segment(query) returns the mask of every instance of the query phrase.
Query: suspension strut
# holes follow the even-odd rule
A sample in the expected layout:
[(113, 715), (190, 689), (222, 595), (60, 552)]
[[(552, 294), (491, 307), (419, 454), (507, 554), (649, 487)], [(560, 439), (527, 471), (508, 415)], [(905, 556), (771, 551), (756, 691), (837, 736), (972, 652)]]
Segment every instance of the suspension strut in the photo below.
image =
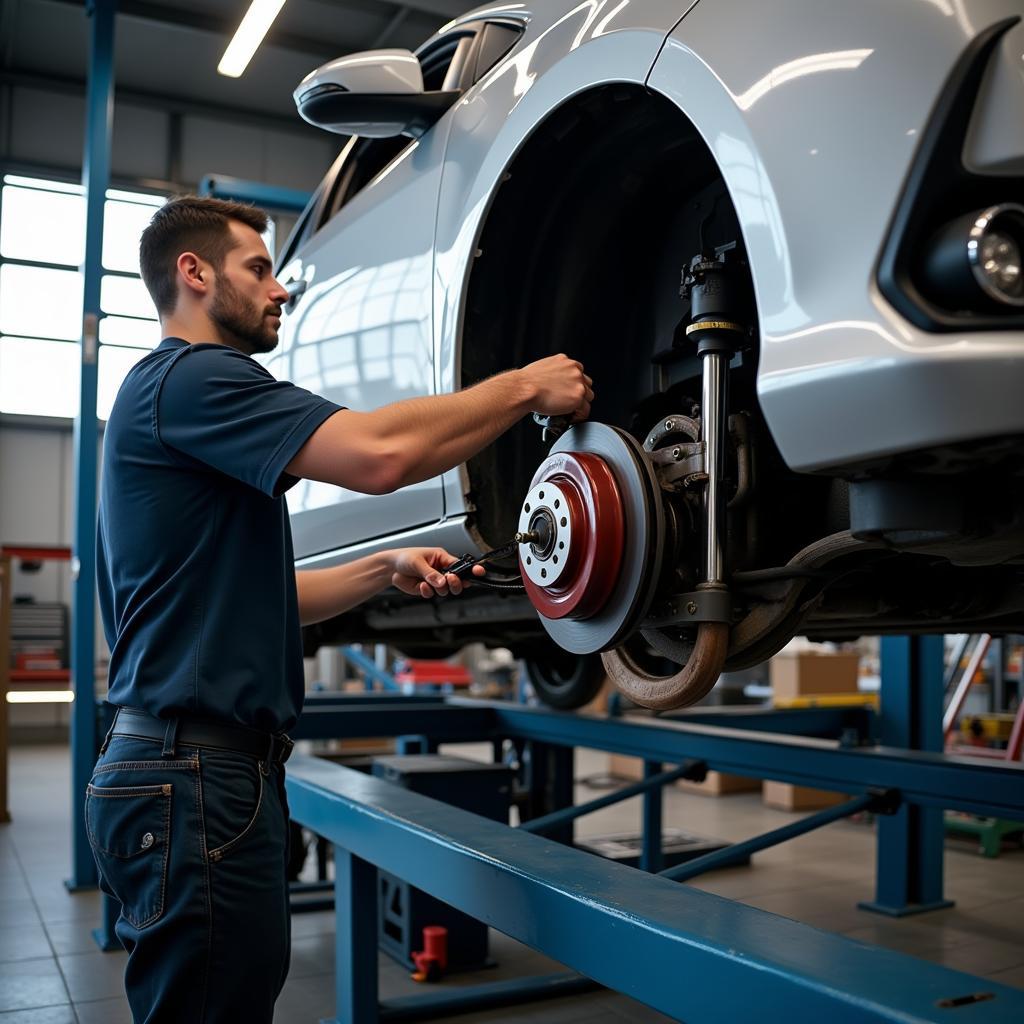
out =
[(691, 301), (691, 321), (684, 331), (687, 341), (696, 343), (702, 363), (702, 438), (705, 448), (705, 469), (707, 476), (705, 495), (705, 524), (703, 574), (705, 588), (724, 588), (725, 566), (723, 533), (725, 441), (727, 434), (728, 366), (737, 347), (746, 335), (746, 327), (738, 321), (734, 311), (743, 308), (738, 283), (726, 256), (734, 248), (730, 246), (716, 251), (714, 255), (698, 254), (684, 272), (681, 291)]
[(694, 593), (675, 595), (661, 605), (665, 614), (647, 620), (650, 629), (641, 630), (657, 650), (656, 631), (697, 624), (693, 648), (679, 671), (670, 676), (655, 676), (624, 646), (601, 655), (607, 671), (618, 688), (637, 704), (659, 711), (695, 704), (711, 690), (721, 673), (728, 649), (731, 611), (725, 580), (724, 519), (728, 365), (748, 331), (736, 311), (744, 309), (742, 286), (734, 271), (733, 244), (710, 253), (697, 254), (683, 273), (681, 295), (690, 299), (690, 318), (680, 341), (696, 345), (702, 364), (702, 394), (700, 440), (703, 446), (703, 468), (706, 479), (704, 499), (704, 522), (702, 579)]

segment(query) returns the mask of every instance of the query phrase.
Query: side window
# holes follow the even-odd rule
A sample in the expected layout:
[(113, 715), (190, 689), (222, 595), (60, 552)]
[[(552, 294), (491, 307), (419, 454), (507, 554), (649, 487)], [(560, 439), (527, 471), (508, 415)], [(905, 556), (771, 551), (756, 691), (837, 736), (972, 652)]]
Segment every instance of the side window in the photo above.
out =
[(509, 53), (522, 33), (524, 27), (492, 22), (488, 22), (479, 34), (474, 71), (471, 79), (474, 83), (478, 81), (492, 68)]
[[(412, 140), (404, 136), (382, 139), (355, 139), (333, 182), (320, 225), (325, 224), (411, 144)], [(421, 63), (425, 91), (457, 89), (468, 84), (466, 76), (470, 64), (475, 58), (476, 28), (468, 31), (446, 37), (418, 55)]]
[(308, 238), (312, 234), (316, 219), (316, 212), (320, 206), (325, 182), (321, 182), (293, 227), (278, 257), (275, 269), (275, 276), (291, 260), (297, 250)]

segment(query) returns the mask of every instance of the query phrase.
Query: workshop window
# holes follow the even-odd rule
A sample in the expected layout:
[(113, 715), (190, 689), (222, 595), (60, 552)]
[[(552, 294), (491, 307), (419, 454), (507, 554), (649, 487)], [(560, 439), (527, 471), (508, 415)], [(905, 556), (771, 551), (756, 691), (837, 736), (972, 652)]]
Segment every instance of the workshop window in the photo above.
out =
[[(85, 200), (80, 184), (5, 174), (0, 192), (0, 412), (74, 418), (79, 407), (79, 374), (84, 275), (81, 267), (85, 250)], [(153, 213), (165, 200), (165, 196), (110, 188), (107, 193), (102, 244), (101, 315), (99, 335), (97, 415), (105, 420), (125, 374), (146, 352), (159, 343), (160, 333), (155, 311), (139, 275), (138, 239)]]

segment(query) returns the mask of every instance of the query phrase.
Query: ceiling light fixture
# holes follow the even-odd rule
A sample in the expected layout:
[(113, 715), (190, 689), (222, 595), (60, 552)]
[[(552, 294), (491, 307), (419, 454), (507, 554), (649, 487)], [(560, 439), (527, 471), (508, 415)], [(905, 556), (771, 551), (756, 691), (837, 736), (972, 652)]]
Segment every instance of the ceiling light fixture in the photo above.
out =
[(218, 64), (217, 71), (225, 76), (237, 78), (243, 73), (283, 6), (285, 0), (252, 0), (251, 5)]

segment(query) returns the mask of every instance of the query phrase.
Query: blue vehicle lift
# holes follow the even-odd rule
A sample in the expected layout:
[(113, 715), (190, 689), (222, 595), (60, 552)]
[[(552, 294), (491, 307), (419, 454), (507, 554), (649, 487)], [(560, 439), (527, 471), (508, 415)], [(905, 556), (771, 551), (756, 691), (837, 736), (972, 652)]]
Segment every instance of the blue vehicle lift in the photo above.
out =
[[(1024, 1012), (1024, 992), (848, 940), (677, 883), (866, 808), (885, 814), (947, 806), (988, 814), (997, 807), (1024, 807), (1024, 769), (883, 746), (854, 746), (853, 735), (867, 741), (873, 715), (865, 709), (787, 712), (786, 726), (813, 734), (841, 723), (845, 741), (773, 733), (770, 710), (707, 709), (649, 721), (620, 720), (455, 698), (405, 704), (402, 697), (378, 696), (371, 704), (359, 694), (313, 703), (303, 715), (301, 734), (311, 738), (427, 733), (433, 743), (510, 740), (525, 747), (530, 763), (564, 768), (575, 745), (641, 757), (649, 764), (646, 780), (574, 809), (563, 785), (542, 786), (553, 808), (512, 829), (331, 763), (301, 755), (290, 762), (287, 783), (293, 818), (335, 844), (337, 1024), (420, 1019), (566, 993), (596, 980), (688, 1024), (746, 1018), (759, 1007), (780, 1016), (847, 1021), (947, 1021), (950, 1008), (974, 1021), (1020, 1021)], [(603, 860), (566, 845), (575, 818), (624, 795), (657, 794), (664, 782), (705, 767), (855, 793), (847, 803), (655, 875)], [(457, 992), (379, 1002), (376, 982), (377, 869), (397, 876), (580, 972), (459, 988)], [(680, 765), (667, 773), (653, 771), (663, 763)]]

